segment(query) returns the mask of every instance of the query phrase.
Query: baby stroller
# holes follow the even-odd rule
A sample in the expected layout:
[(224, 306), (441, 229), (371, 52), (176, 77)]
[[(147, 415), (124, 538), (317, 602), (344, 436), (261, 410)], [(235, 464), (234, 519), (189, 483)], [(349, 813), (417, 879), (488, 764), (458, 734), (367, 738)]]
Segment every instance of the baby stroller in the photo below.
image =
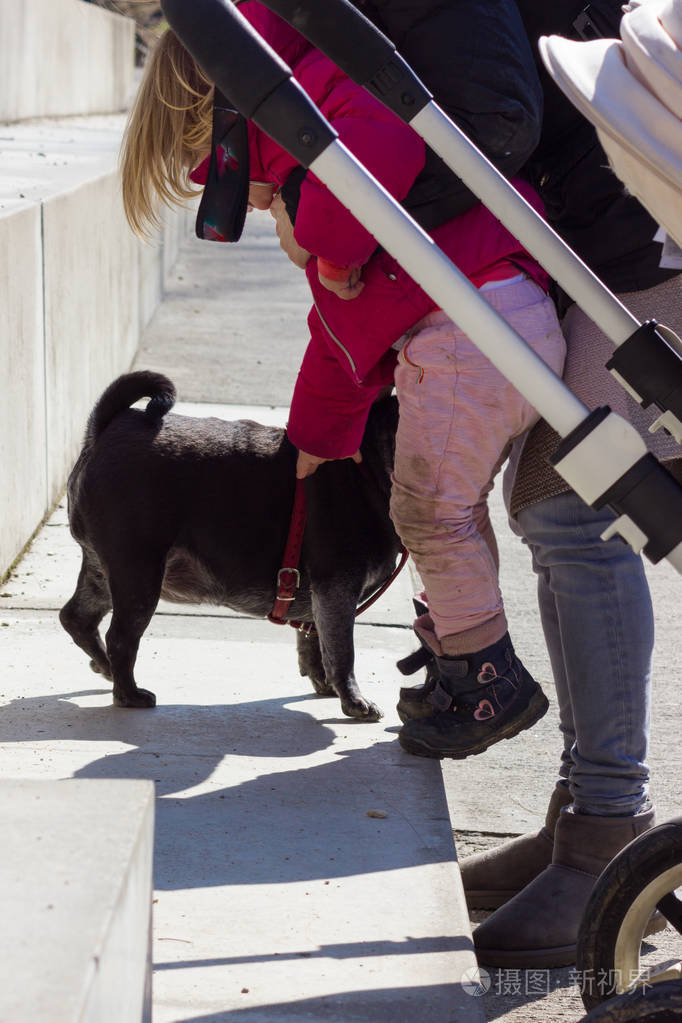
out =
[[(682, 488), (647, 451), (637, 432), (607, 408), (589, 411), (485, 301), (403, 209), (395, 203), (335, 137), (335, 133), (292, 78), (289, 68), (267, 48), (229, 0), (162, 0), (168, 22), (221, 93), (331, 189), (338, 198), (463, 330), (563, 438), (552, 460), (555, 468), (583, 500), (597, 508), (607, 504), (617, 516), (608, 535), (618, 532), (637, 552), (643, 551), (653, 562), (666, 558), (682, 572)], [(658, 423), (682, 443), (682, 345), (673, 334), (653, 321), (641, 325), (552, 231), (443, 112), (390, 42), (347, 1), (264, 0), (265, 5), (287, 20), (355, 80), (407, 121), (527, 248), (617, 346), (608, 367), (644, 407), (654, 403), (661, 412)], [(678, 902), (674, 895), (667, 899), (647, 882), (645, 903), (652, 900), (679, 930)], [(667, 897), (680, 884), (679, 876), (666, 873)], [(682, 845), (672, 853), (682, 864)], [(621, 1019), (669, 1017), (617, 1016)]]

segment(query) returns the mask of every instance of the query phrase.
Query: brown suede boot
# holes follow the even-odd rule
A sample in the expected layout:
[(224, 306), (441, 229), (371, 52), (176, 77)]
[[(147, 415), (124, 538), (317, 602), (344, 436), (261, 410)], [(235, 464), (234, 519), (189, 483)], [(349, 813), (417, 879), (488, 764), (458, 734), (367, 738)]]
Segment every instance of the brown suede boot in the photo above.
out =
[(521, 891), (474, 930), (473, 938), (479, 965), (534, 969), (567, 966), (575, 962), (577, 936), (584, 910), (596, 879), (607, 864), (623, 847), (654, 825), (654, 810), (649, 810), (632, 817), (603, 817), (579, 814), (564, 810), (556, 822), (552, 863)]
[(550, 799), (544, 825), (538, 832), (515, 838), (493, 849), (472, 855), (461, 862), (460, 869), (467, 904), (470, 909), (496, 909), (511, 899), (545, 869), (552, 861), (555, 827), (561, 809), (573, 801), (567, 785), (557, 784)]

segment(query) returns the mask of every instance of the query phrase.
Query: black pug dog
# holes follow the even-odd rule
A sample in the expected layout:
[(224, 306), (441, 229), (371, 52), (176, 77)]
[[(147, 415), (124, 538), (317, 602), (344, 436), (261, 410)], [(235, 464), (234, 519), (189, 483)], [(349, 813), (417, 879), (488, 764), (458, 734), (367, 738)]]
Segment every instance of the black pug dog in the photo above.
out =
[[(113, 681), (113, 703), (123, 707), (152, 707), (155, 694), (136, 685), (134, 670), (139, 643), (161, 596), (172, 601), (225, 605), (246, 615), (264, 617), (272, 610), (294, 500), (296, 451), (283, 430), (251, 422), (167, 415), (175, 400), (175, 387), (166, 377), (150, 371), (119, 376), (104, 392), (89, 417), (84, 446), (67, 483), (70, 530), (82, 549), (82, 563), (75, 593), (59, 614), (63, 627), (91, 659), (91, 667)], [(354, 677), (353, 625), (356, 607), (389, 577), (402, 547), (389, 517), (390, 479), (398, 414), (396, 398), (387, 396), (373, 405), (363, 441), (361, 466), (348, 459), (326, 463), (305, 481), (307, 513), (299, 565), (300, 581), (286, 619), (315, 623), (315, 633), (297, 632), (299, 668), (321, 695), (338, 695), (346, 716), (377, 721), (382, 712), (362, 695)], [(104, 644), (98, 626), (110, 609), (113, 613)], [(146, 396), (151, 399), (143, 411), (129, 407)]]

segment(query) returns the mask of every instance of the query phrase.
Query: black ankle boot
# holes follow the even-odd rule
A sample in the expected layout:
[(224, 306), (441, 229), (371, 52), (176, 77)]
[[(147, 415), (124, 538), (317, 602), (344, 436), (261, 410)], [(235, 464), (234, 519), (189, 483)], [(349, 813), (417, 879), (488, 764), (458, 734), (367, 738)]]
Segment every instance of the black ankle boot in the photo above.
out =
[(541, 689), (516, 656), (508, 632), (500, 640), (480, 651), (460, 657), (433, 655), (440, 676), (427, 699), (440, 708), (427, 717), (408, 719), (399, 733), (400, 744), (407, 752), (427, 757), (460, 759), (483, 752), (491, 745), (503, 739), (510, 738), (535, 724), (548, 710), (548, 702)]

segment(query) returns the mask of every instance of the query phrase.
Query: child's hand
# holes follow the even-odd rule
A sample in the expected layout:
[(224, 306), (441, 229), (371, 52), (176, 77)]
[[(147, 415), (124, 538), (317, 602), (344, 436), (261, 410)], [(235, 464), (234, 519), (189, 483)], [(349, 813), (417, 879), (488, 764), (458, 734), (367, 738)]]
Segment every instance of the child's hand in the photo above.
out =
[[(330, 460), (309, 454), (303, 451), (299, 450), (296, 469), (296, 478), (302, 479), (312, 475), (320, 465)], [(362, 458), (359, 450), (349, 457), (357, 464), (361, 463)]]
[(304, 269), (311, 255), (308, 251), (299, 246), (294, 237), (294, 229), (281, 196), (277, 193), (272, 200), (269, 210), (276, 223), (276, 232), (280, 242), (280, 246), (287, 256), (297, 267)]
[(358, 267), (350, 269), (348, 278), (344, 280), (338, 280), (324, 276), (318, 269), (318, 277), (321, 284), (342, 299), (349, 300), (356, 298), (364, 288), (364, 284), (361, 280), (362, 267)]

